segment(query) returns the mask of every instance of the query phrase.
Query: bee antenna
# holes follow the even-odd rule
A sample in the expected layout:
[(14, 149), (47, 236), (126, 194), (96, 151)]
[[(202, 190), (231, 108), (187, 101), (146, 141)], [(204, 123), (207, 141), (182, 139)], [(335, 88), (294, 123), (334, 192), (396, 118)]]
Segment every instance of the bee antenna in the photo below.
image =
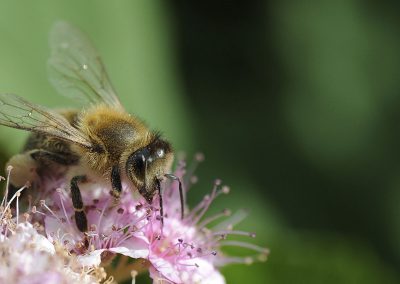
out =
[(180, 178), (172, 174), (165, 174), (165, 177), (169, 178), (169, 179), (178, 181), (179, 185), (180, 204), (181, 206), (181, 219), (185, 218), (184, 217), (184, 201), (183, 190), (182, 183), (180, 179)]

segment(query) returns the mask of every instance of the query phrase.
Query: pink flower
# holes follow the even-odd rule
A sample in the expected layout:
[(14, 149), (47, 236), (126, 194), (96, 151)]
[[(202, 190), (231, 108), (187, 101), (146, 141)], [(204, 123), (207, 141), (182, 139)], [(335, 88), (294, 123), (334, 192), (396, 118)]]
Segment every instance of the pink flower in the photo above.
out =
[[(211, 193), (205, 196), (199, 204), (190, 210), (185, 203), (185, 217), (181, 218), (181, 202), (177, 180), (165, 180), (162, 184), (162, 191), (164, 215), (160, 217), (159, 196), (155, 196), (151, 205), (146, 201), (131, 184), (124, 183), (120, 199), (116, 202), (110, 194), (110, 184), (96, 180), (90, 180), (80, 185), (88, 223), (88, 231), (83, 233), (78, 230), (74, 218), (74, 211), (69, 191), (69, 181), (64, 177), (55, 177), (50, 175), (41, 177), (41, 188), (31, 193), (38, 195), (29, 199), (28, 210), (31, 222), (42, 226), (44, 236), (52, 243), (59, 243), (71, 254), (75, 256), (82, 267), (96, 267), (100, 265), (107, 265), (116, 254), (121, 254), (133, 259), (145, 259), (154, 282), (165, 281), (171, 283), (226, 283), (218, 268), (231, 263), (250, 263), (258, 259), (265, 259), (269, 251), (248, 242), (227, 239), (234, 235), (256, 237), (253, 233), (234, 230), (234, 226), (245, 218), (246, 213), (240, 210), (233, 215), (226, 209), (213, 216), (204, 217), (214, 199), (223, 194), (227, 194), (230, 188), (222, 186), (220, 180), (216, 181)], [(181, 161), (174, 174), (183, 183), (184, 195), (188, 194), (189, 188), (196, 180), (191, 170), (186, 174), (185, 164)], [(232, 257), (224, 254), (222, 248), (226, 246), (244, 247), (256, 252), (254, 256), (242, 257)], [(196, 160), (202, 160), (199, 155)]]
[[(21, 193), (26, 187), (20, 189), (8, 200), (4, 196), (0, 208), (0, 222), (1, 226), (0, 237), (0, 283), (18, 283), (22, 284), (29, 283), (37, 284), (64, 283), (99, 283), (106, 279), (106, 274), (103, 268), (95, 266), (88, 266), (84, 267), (77, 261), (76, 257), (68, 253), (63, 246), (56, 242), (52, 242), (38, 232), (34, 226), (28, 222), (29, 217), (26, 213), (19, 217), (19, 198)], [(16, 209), (11, 210), (11, 204), (15, 199), (17, 205)]]
[(72, 252), (78, 255), (78, 259), (82, 265), (100, 265), (101, 262), (109, 260), (117, 253), (125, 255), (133, 258), (148, 258), (148, 245), (143, 239), (143, 232), (139, 229), (148, 222), (147, 219), (151, 214), (151, 210), (141, 205), (143, 200), (133, 198), (130, 189), (125, 186), (119, 201), (115, 202), (114, 198), (109, 193), (110, 189), (106, 186), (93, 182), (89, 182), (81, 186), (81, 191), (89, 227), (88, 232), (84, 233), (80, 232), (77, 228), (74, 219), (74, 211), (71, 199), (69, 195), (65, 189), (59, 188), (50, 191), (47, 199), (41, 201), (41, 209), (36, 209), (35, 213), (43, 215), (43, 221), (46, 234), (49, 240), (56, 240), (62, 243)]
[[(233, 227), (246, 216), (242, 210), (230, 217), (230, 210), (225, 210), (221, 213), (208, 218), (203, 218), (213, 200), (220, 195), (228, 193), (229, 188), (220, 184), (219, 179), (215, 184), (211, 194), (204, 197), (204, 199), (181, 219), (179, 192), (177, 182), (166, 184), (163, 191), (164, 211), (164, 223), (162, 227), (159, 214), (154, 214), (144, 228), (144, 232), (149, 244), (149, 261), (151, 262), (150, 275), (156, 282), (161, 279), (174, 283), (225, 283), (224, 278), (216, 268), (233, 262), (249, 263), (253, 261), (256, 257), (227, 257), (221, 251), (221, 247), (228, 245), (245, 247), (258, 252), (257, 258), (264, 258), (268, 254), (268, 250), (246, 242), (232, 241), (224, 241), (230, 235), (243, 235), (251, 237), (256, 237), (251, 233), (233, 230)], [(185, 167), (182, 162), (175, 173), (180, 180), (185, 180)], [(205, 227), (223, 217), (227, 218), (213, 227)], [(186, 193), (190, 183), (186, 183)]]
[(0, 240), (0, 252), (2, 256), (0, 260), (0, 283), (36, 283), (40, 284), (63, 283), (97, 283), (105, 278), (106, 274), (102, 271), (102, 276), (98, 279), (94, 274), (90, 274), (95, 270), (102, 270), (102, 268), (83, 268), (74, 257), (68, 254), (63, 248), (56, 246), (46, 238), (38, 233), (29, 222), (22, 222), (17, 225), (16, 230), (7, 237), (3, 236)]

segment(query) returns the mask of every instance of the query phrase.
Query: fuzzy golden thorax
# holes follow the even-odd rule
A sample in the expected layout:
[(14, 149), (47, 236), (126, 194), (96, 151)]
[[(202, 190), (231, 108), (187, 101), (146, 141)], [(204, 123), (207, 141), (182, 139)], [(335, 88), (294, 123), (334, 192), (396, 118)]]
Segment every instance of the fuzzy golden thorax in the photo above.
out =
[(123, 111), (103, 105), (96, 105), (80, 113), (78, 117), (77, 128), (91, 140), (93, 145), (93, 149), (76, 149), (81, 155), (83, 161), (87, 164), (89, 168), (95, 171), (104, 173), (109, 171), (113, 165), (119, 165), (123, 170), (125, 162), (120, 160), (141, 148), (149, 144), (154, 135), (144, 124), (141, 120)]

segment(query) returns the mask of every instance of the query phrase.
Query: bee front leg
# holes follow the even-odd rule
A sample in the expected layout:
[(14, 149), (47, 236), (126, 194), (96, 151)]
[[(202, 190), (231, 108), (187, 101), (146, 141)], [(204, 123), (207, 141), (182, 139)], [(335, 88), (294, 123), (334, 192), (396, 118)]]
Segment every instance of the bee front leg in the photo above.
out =
[(86, 215), (84, 211), (84, 206), (80, 190), (77, 183), (86, 181), (86, 176), (76, 176), (71, 179), (71, 193), (72, 201), (75, 212), (75, 221), (78, 228), (81, 232), (86, 232), (87, 230), (87, 219)]
[(110, 192), (110, 193), (115, 199), (119, 199), (122, 189), (121, 179), (120, 175), (120, 171), (117, 165), (112, 167), (111, 176), (111, 182), (112, 188)]

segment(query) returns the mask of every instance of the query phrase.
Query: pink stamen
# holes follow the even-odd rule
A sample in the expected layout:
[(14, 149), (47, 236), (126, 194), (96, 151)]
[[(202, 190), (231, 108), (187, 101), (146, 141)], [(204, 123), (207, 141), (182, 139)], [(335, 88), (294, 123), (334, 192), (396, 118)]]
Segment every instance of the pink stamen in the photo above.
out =
[(179, 263), (180, 266), (189, 267), (194, 267), (199, 268), (200, 267), (197, 263), (191, 264)]
[(231, 215), (231, 211), (227, 209), (224, 209), (222, 212), (210, 217), (205, 219), (197, 225), (201, 229), (203, 228), (210, 223), (222, 217), (227, 217)]
[(235, 235), (248, 236), (254, 238), (256, 237), (255, 233), (248, 232), (244, 231), (232, 230), (223, 230), (221, 231), (214, 232), (211, 234), (215, 236), (219, 236), (223, 237), (227, 235)]
[[(171, 253), (171, 250), (174, 254), (175, 256), (176, 254), (175, 250), (174, 252), (174, 247), (178, 245), (176, 243), (174, 246), (170, 247), (171, 246), (166, 247), (164, 251), (159, 255), (160, 258), (164, 258), (169, 254)], [(180, 252), (180, 246), (178, 246), (179, 250), (178, 251), (178, 256)]]
[(221, 183), (221, 181), (220, 180), (216, 180), (210, 197), (209, 198), (205, 203), (203, 208), (200, 213), (196, 216), (195, 217), (191, 223), (192, 225), (197, 224), (207, 211), (214, 200), (216, 196), (218, 187)]
[(232, 264), (236, 263), (237, 264), (245, 264), (249, 265), (255, 262), (255, 258), (251, 256), (247, 256), (245, 257), (223, 257), (225, 258), (221, 261), (220, 265)]
[(61, 219), (46, 205), (45, 200), (41, 200), (40, 203), (40, 205), (46, 209), (51, 213), (53, 217), (57, 219), (60, 223), (62, 223)]
[(207, 195), (203, 197), (202, 201), (199, 202), (190, 212), (190, 213), (184, 218), (189, 220), (194, 218), (194, 217), (197, 213), (199, 211), (205, 206), (206, 202), (208, 202), (211, 196)]
[(233, 215), (229, 217), (225, 220), (211, 228), (212, 231), (214, 231), (230, 229), (239, 223), (247, 217), (247, 211), (243, 210), (238, 210), (238, 211), (233, 214)]
[(5, 206), (1, 216), (0, 215), (0, 220), (3, 220), (5, 214), (10, 207), (15, 198), (19, 197), (19, 196), (21, 193), (26, 187), (26, 185), (24, 186), (18, 190), (6, 204), (6, 206)]
[(211, 256), (216, 256), (217, 254), (217, 252), (213, 250), (214, 251), (209, 251), (196, 255), (197, 258), (200, 258), (209, 256), (213, 255)]
[(19, 223), (19, 199), (20, 193), (17, 192), (16, 195), (17, 195), (16, 206), (16, 216), (17, 226)]
[(187, 192), (190, 188), (191, 182), (190, 183), (190, 178), (191, 178), (201, 162), (203, 162), (205, 158), (203, 153), (196, 153), (194, 157), (192, 162), (187, 170), (187, 172), (185, 175), (184, 184), (187, 189)]
[(9, 189), (10, 177), (11, 171), (13, 168), (12, 166), (8, 166), (6, 170), (7, 172), (6, 188), (5, 191), (1, 204), (2, 207), (5, 207), (7, 202), (8, 195)]
[(63, 212), (68, 224), (68, 226), (71, 226), (71, 224), (64, 205), (62, 193), (62, 189), (58, 188), (57, 190), (60, 200), (61, 205)]
[(253, 250), (264, 254), (268, 254), (269, 253), (269, 249), (265, 248), (249, 243), (238, 241), (222, 241), (224, 242), (220, 242), (220, 246), (234, 246), (241, 247)]
[(98, 225), (97, 223), (97, 227), (100, 231), (100, 227), (102, 219), (104, 215), (104, 213), (107, 207), (110, 200), (110, 197), (105, 203), (103, 208), (99, 216)]

